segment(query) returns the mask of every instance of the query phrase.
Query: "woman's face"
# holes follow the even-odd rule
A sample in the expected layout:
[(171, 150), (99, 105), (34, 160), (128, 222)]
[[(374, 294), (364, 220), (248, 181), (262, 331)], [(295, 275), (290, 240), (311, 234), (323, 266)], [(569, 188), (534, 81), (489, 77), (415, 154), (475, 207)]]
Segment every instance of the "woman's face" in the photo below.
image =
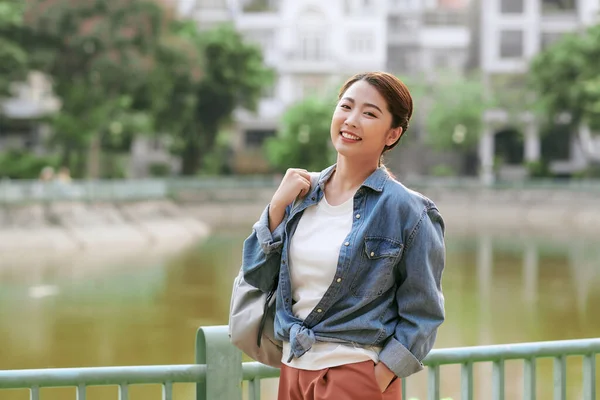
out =
[(331, 126), (331, 140), (338, 154), (367, 162), (378, 161), (383, 150), (386, 145), (391, 145), (398, 140), (402, 132), (402, 128), (391, 128), (392, 120), (392, 114), (389, 112), (387, 102), (375, 88), (366, 81), (357, 81), (348, 88), (339, 101), (333, 114)]

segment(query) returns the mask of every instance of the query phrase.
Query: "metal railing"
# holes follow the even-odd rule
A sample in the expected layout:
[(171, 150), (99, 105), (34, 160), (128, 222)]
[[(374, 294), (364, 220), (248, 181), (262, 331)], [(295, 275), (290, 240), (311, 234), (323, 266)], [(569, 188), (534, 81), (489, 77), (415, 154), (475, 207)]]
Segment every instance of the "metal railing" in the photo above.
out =
[[(130, 385), (162, 383), (162, 400), (173, 400), (173, 383), (196, 383), (196, 400), (213, 400), (217, 399), (242, 400), (242, 381), (248, 381), (248, 399), (257, 400), (261, 398), (260, 379), (279, 377), (279, 370), (254, 362), (242, 362), (242, 353), (230, 344), (226, 326), (201, 327), (197, 332), (195, 364), (180, 365), (114, 367), (21, 370), (0, 371), (0, 389), (30, 389), (30, 400), (40, 400), (40, 387), (76, 387), (76, 400), (85, 400), (87, 386), (119, 386), (119, 400), (127, 400)], [(432, 351), (423, 363), (428, 367), (428, 400), (440, 400), (440, 365), (461, 365), (461, 400), (473, 400), (473, 365), (482, 362), (493, 362), (491, 398), (495, 400), (503, 400), (505, 383), (504, 362), (510, 360), (524, 360), (524, 400), (536, 400), (536, 362), (538, 358), (554, 358), (554, 400), (566, 400), (567, 379), (566, 358), (570, 356), (583, 356), (583, 400), (596, 400), (596, 356), (600, 351), (600, 338), (589, 339), (441, 349)], [(406, 389), (409, 379), (403, 380), (402, 395), (406, 400)]]
[[(276, 190), (278, 179), (272, 176), (254, 176), (244, 177), (227, 177), (178, 178), (164, 179), (74, 181), (68, 183), (19, 180), (0, 180), (0, 204), (48, 203), (62, 201), (98, 202), (103, 201), (116, 202), (146, 200), (157, 200), (190, 196), (201, 199), (230, 200), (244, 200), (250, 197), (253, 191), (265, 189)], [(498, 182), (490, 186), (484, 186), (477, 178), (451, 177), (438, 178), (434, 177), (423, 177), (416, 179), (404, 179), (403, 183), (418, 190), (425, 189), (439, 189), (473, 191), (482, 190), (512, 190), (517, 191), (542, 190), (571, 193), (576, 192), (600, 193), (600, 180), (535, 180), (519, 182)]]
[(128, 201), (158, 199), (165, 199), (169, 193), (168, 181), (162, 180), (115, 180), (93, 181), (73, 181), (68, 183), (58, 182), (48, 182), (21, 180), (16, 181), (10, 180), (0, 181), (0, 203), (9, 204), (40, 203), (63, 201)]

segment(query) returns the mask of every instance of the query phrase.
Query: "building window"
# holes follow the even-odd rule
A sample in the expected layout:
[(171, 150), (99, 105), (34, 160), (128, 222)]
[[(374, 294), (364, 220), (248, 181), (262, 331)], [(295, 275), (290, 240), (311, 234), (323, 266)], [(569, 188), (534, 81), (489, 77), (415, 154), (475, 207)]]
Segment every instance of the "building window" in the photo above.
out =
[(326, 36), (320, 32), (306, 32), (301, 35), (300, 44), (300, 59), (308, 61), (324, 61), (327, 57), (327, 53)]
[(505, 30), (500, 32), (500, 58), (519, 58), (523, 57), (524, 52), (523, 47), (523, 43), (524, 39), (523, 35), (523, 31), (517, 30)]
[(250, 129), (245, 132), (245, 143), (247, 147), (252, 147), (257, 148), (261, 147), (267, 138), (275, 136), (275, 131), (267, 129)]
[(388, 31), (391, 33), (409, 33), (413, 30), (418, 29), (418, 20), (414, 18), (409, 18), (397, 16), (390, 16), (388, 19)]
[(524, 0), (501, 0), (501, 13), (506, 14), (522, 14), (524, 11)]
[(359, 54), (372, 53), (374, 46), (374, 38), (372, 33), (362, 32), (357, 32), (349, 35), (349, 51), (354, 54)]
[(563, 34), (558, 32), (542, 32), (541, 37), (541, 41), (540, 46), (541, 50), (545, 50), (551, 45), (563, 36)]
[(388, 67), (390, 71), (396, 74), (411, 74), (416, 72), (416, 66), (418, 54), (417, 50), (414, 48), (398, 46), (389, 47), (388, 52)]
[(423, 21), (425, 25), (430, 26), (466, 26), (468, 21), (468, 15), (466, 11), (461, 10), (439, 9), (441, 10), (426, 11), (423, 16)]
[(568, 12), (572, 12), (576, 11), (576, 0), (542, 0), (542, 13), (545, 14), (561, 13)]

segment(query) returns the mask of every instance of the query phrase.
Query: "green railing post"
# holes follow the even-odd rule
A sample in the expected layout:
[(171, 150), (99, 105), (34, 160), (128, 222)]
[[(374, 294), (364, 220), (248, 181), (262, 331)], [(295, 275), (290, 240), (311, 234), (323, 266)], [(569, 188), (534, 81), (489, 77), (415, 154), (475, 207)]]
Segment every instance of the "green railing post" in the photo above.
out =
[(200, 327), (197, 332), (196, 339), (196, 364), (206, 364), (206, 376), (204, 382), (196, 383), (196, 400), (216, 400), (220, 399), (235, 400), (242, 400), (242, 356), (241, 352), (231, 344), (226, 326), (212, 326), (210, 327)]

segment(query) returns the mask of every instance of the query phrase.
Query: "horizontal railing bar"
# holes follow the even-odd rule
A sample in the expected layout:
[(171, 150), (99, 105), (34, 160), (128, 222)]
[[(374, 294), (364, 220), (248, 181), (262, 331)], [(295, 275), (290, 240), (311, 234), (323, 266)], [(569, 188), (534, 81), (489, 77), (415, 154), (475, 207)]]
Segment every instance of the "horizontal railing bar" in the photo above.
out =
[(492, 361), (551, 357), (580, 355), (581, 356), (593, 353), (600, 353), (600, 338), (593, 339), (582, 339), (558, 341), (524, 343), (501, 345), (478, 346), (457, 348), (439, 349), (434, 350), (424, 359), (423, 364), (428, 365), (461, 364), (467, 362), (488, 362)]
[[(523, 343), (500, 345), (492, 345), (442, 349), (435, 349), (423, 361), (424, 365), (431, 366), (449, 364), (461, 364), (471, 362), (491, 362), (500, 360), (523, 359), (554, 357), (565, 355), (586, 355), (592, 353), (600, 353), (600, 339), (577, 339), (572, 340)], [(256, 362), (245, 362), (243, 366), (243, 380), (251, 380), (257, 378), (270, 378), (279, 376), (279, 370)]]
[(275, 378), (280, 376), (280, 370), (257, 362), (245, 362), (242, 364), (243, 376), (243, 380), (252, 380), (258, 378), (262, 379), (265, 378)]
[(135, 384), (158, 384), (164, 382), (187, 383), (204, 382), (206, 374), (206, 365), (184, 365), (142, 366), (110, 367), (63, 368), (55, 369), (36, 369), (0, 371), (0, 389), (8, 389), (29, 388), (34, 386), (43, 387), (55, 387), (78, 386), (82, 384), (89, 386)]
[[(38, 395), (38, 387), (50, 387), (120, 385), (122, 397), (127, 397), (127, 385), (136, 384), (160, 384), (165, 382), (182, 383), (200, 383), (205, 382), (207, 366), (190, 364), (187, 365), (137, 366), (69, 368), (16, 370), (0, 371), (0, 389), (32, 388), (32, 399)], [(575, 355), (588, 356), (588, 361), (595, 354), (600, 353), (600, 338), (544, 342), (522, 343), (513, 344), (441, 349), (433, 350), (424, 361), (425, 366), (433, 366), (518, 359), (530, 360), (536, 358), (571, 356)], [(280, 370), (255, 362), (242, 363), (243, 380), (248, 380), (279, 377)]]

